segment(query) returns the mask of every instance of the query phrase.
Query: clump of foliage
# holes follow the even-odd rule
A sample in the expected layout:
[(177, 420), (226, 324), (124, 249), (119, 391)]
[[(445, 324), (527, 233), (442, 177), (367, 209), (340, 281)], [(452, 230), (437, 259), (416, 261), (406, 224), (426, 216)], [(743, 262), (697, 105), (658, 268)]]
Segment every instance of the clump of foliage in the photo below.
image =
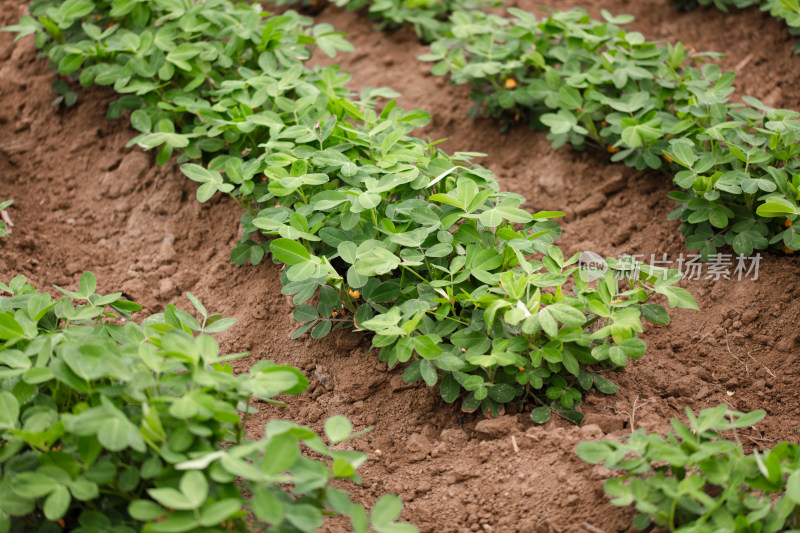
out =
[[(394, 523), (402, 506), (394, 495), (378, 501), (369, 520), (363, 507), (351, 502), (346, 492), (329, 485), (334, 478), (361, 482), (356, 470), (367, 458), (360, 452), (332, 449), (311, 429), (281, 419), (268, 422), (262, 439), (248, 440), (245, 430), (247, 415), (256, 412), (251, 400), (274, 403), (278, 394), (300, 394), (309, 383), (299, 370), (263, 359), (244, 374), (234, 375), (229, 362), (247, 354), (222, 355), (211, 333), (227, 330), (236, 320), (210, 315), (198, 300), (190, 295), (200, 319), (170, 304), (163, 313), (146, 318), (141, 324), (126, 320), (141, 306), (121, 298), (121, 293), (97, 295), (95, 276), (85, 272), (76, 292), (57, 287), (65, 296), (55, 301), (48, 292), (37, 292), (21, 275), (0, 287), (6, 294), (0, 301), (0, 531), (59, 531), (59, 525), (71, 531), (157, 532), (220, 531), (316, 531), (328, 514), (350, 515), (355, 531), (417, 531), (411, 525)], [(356, 437), (347, 418), (336, 416), (324, 423), (328, 442), (335, 444)], [(308, 458), (303, 449), (312, 450), (318, 459)]]
[[(543, 405), (534, 417), (540, 421), (549, 416), (548, 405), (577, 422), (582, 389), (613, 392), (617, 387), (590, 370), (595, 366), (619, 367), (644, 353), (641, 318), (663, 324), (669, 319), (662, 307), (645, 303), (653, 293), (666, 295), (670, 305), (697, 309), (691, 295), (674, 285), (681, 277), (675, 272), (643, 270), (621, 290), (614, 275), (639, 269), (636, 265), (621, 265), (594, 286), (576, 276), (578, 255), (567, 259), (553, 242), (559, 236), (558, 212), (528, 213), (522, 196), (500, 191), (493, 173), (469, 161), (477, 153), (448, 154), (409, 133), (430, 120), (426, 111), (403, 111), (392, 101), (380, 108), (377, 99), (396, 96), (392, 90), (366, 88), (357, 99), (344, 86), (349, 78), (336, 67), (309, 69), (304, 64), (313, 43), (331, 53), (350, 46), (327, 26), (306, 27), (307, 21), (293, 13), (262, 17), (257, 7), (216, 0), (179, 7), (163, 0), (149, 3), (97, 4), (65, 14), (50, 3), (38, 3), (39, 19), (27, 19), (17, 27), (29, 28), (59, 69), (78, 73), (82, 83), (111, 83), (129, 99), (132, 125), (142, 133), (132, 141), (147, 149), (159, 147), (159, 162), (180, 149), (183, 172), (200, 185), (196, 197), (205, 202), (218, 191), (230, 195), (243, 209), (244, 236), (231, 255), (236, 263), (259, 263), (267, 251), (287, 267), (282, 274), (283, 292), (294, 296), (295, 318), (304, 323), (295, 335), (309, 331), (317, 339), (344, 325), (374, 333), (373, 344), (389, 364), (408, 363), (405, 379), (439, 386), (444, 400), (454, 402), (464, 390), (463, 409), (498, 412), (503, 403), (525, 400)], [(98, 18), (118, 30), (99, 32), (92, 28)], [(46, 20), (64, 19), (55, 33)], [(316, 294), (318, 306), (307, 304)]]
[[(210, 101), (220, 88), (227, 88), (222, 110), (225, 118), (246, 127), (270, 125), (256, 118), (248, 119), (270, 94), (277, 96), (295, 88), (304, 61), (310, 58), (312, 45), (332, 56), (338, 51), (354, 49), (328, 25), (318, 25), (309, 30), (311, 20), (291, 12), (278, 16), (265, 17), (258, 5), (232, 3), (227, 0), (211, 0), (204, 2), (176, 2), (168, 0), (119, 2), (80, 0), (65, 1), (36, 0), (30, 5), (31, 16), (23, 16), (19, 23), (3, 30), (18, 32), (17, 39), (32, 34), (59, 73), (76, 77), (83, 87), (95, 84), (112, 86), (122, 96), (109, 107), (108, 118), (119, 118), (124, 110), (132, 110), (131, 123), (144, 134), (134, 140), (146, 148), (160, 147), (157, 159), (160, 165), (168, 160), (175, 149), (182, 149), (187, 158), (200, 158), (202, 153), (227, 152), (244, 145), (242, 139), (223, 124), (215, 122), (218, 112)], [(261, 92), (254, 100), (239, 101), (235, 84), (258, 75), (262, 76), (253, 82)], [(328, 81), (338, 80), (337, 69), (330, 68), (325, 76)], [(277, 85), (266, 88), (271, 80)]]
[[(9, 231), (4, 220), (0, 217), (0, 237), (9, 237)], [(8, 200), (0, 203), (0, 212), (1, 212), (12, 204), (14, 200)]]
[[(744, 413), (733, 411), (724, 405), (703, 410), (697, 416), (687, 407), (688, 426), (677, 419), (672, 420), (673, 431), (665, 437), (638, 429), (623, 442), (609, 440), (581, 442), (577, 449), (578, 456), (590, 463), (604, 463), (607, 468), (623, 471), (623, 476), (606, 480), (604, 487), (614, 505), (623, 507), (634, 505), (637, 512), (633, 525), (640, 529), (648, 528), (652, 524), (683, 532), (751, 532), (772, 533), (797, 529), (800, 523), (800, 446), (783, 441), (771, 449), (745, 454), (736, 431), (755, 425), (766, 415), (763, 410)], [(736, 441), (722, 439), (721, 432), (732, 431)]]
[(454, 13), (451, 35), (433, 43), (422, 59), (434, 62), (432, 71), (439, 76), (449, 74), (454, 84), (470, 84), (476, 105), (472, 113), (529, 121), (532, 127), (546, 127), (554, 147), (569, 143), (581, 150), (589, 143), (612, 153), (611, 159), (639, 168), (665, 169), (680, 189), (670, 195), (680, 206), (670, 217), (680, 219), (687, 246), (708, 258), (724, 245), (731, 245), (736, 253), (750, 256), (753, 251), (771, 247), (800, 250), (800, 235), (791, 223), (799, 216), (800, 178), (798, 158), (799, 114), (795, 111), (772, 109), (753, 98), (743, 97), (747, 105), (729, 103), (735, 73), (721, 71), (715, 64), (703, 64), (710, 54), (697, 54), (679, 45), (663, 45), (646, 41), (641, 33), (623, 30), (614, 24), (630, 21), (632, 17), (605, 15), (607, 22), (594, 21), (581, 9), (553, 13), (540, 22), (534, 15), (512, 7), (509, 18), (478, 12)]

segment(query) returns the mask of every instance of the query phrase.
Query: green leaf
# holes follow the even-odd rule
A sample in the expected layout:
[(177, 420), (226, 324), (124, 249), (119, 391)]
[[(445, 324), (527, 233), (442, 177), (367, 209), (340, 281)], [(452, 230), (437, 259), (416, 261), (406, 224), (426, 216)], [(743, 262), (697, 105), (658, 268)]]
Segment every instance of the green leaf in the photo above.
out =
[(461, 389), (457, 381), (453, 378), (452, 374), (448, 373), (442, 379), (440, 385), (440, 393), (445, 402), (450, 403), (454, 402), (457, 399)]
[(319, 314), (316, 308), (310, 305), (306, 304), (302, 304), (294, 309), (293, 313), (293, 317), (296, 321), (303, 322), (308, 322), (319, 318)]
[(433, 359), (439, 357), (442, 353), (441, 349), (430, 336), (424, 335), (414, 337), (414, 346), (416, 351), (423, 357), (427, 359)]
[(0, 391), (0, 431), (15, 428), (19, 419), (20, 406), (16, 397), (10, 391)]
[(752, 426), (761, 421), (766, 415), (766, 410), (755, 410), (749, 413), (745, 413), (738, 417), (735, 422), (734, 427), (738, 429)]
[(579, 457), (586, 462), (594, 464), (603, 462), (610, 451), (609, 446), (604, 442), (585, 441), (578, 444), (576, 451)]
[(280, 524), (284, 519), (284, 504), (280, 501), (266, 489), (262, 488), (254, 492), (253, 499), (253, 509), (256, 515), (259, 519), (272, 524)]
[(610, 347), (608, 351), (609, 359), (614, 365), (619, 366), (623, 366), (627, 363), (627, 358), (626, 354), (623, 349), (615, 345)]
[(575, 110), (582, 106), (583, 100), (578, 90), (568, 85), (562, 85), (558, 92), (559, 99), (563, 107), (570, 110)]
[(107, 449), (111, 451), (120, 451), (130, 446), (136, 448), (141, 440), (138, 429), (120, 414), (116, 416), (110, 417), (102, 424), (98, 430), (97, 435), (98, 441)]
[(548, 306), (547, 308), (554, 318), (568, 326), (576, 327), (581, 326), (586, 322), (586, 316), (579, 310), (569, 305), (561, 303), (556, 303)]
[(133, 128), (141, 132), (145, 133), (149, 133), (152, 128), (152, 124), (150, 116), (146, 111), (139, 109), (133, 111), (130, 118)]
[(66, 29), (71, 26), (74, 20), (85, 16), (92, 12), (96, 5), (90, 0), (67, 0), (59, 6), (59, 14), (64, 22), (60, 23), (59, 25), (62, 29)]
[(189, 179), (201, 183), (206, 183), (210, 182), (217, 183), (222, 183), (222, 177), (219, 172), (213, 171), (194, 163), (190, 163), (181, 165), (180, 169)]
[(204, 330), (205, 333), (217, 333), (225, 331), (239, 321), (234, 318), (218, 318), (218, 319), (211, 321), (210, 318)]
[(181, 492), (186, 496), (187, 501), (191, 504), (193, 509), (199, 508), (205, 501), (208, 495), (208, 483), (203, 473), (196, 470), (190, 470), (184, 474), (179, 484)]
[(148, 529), (148, 533), (186, 533), (196, 531), (198, 527), (198, 523), (192, 513), (179, 511), (170, 514), (166, 520), (149, 524)]
[(605, 394), (614, 394), (619, 390), (619, 386), (618, 386), (609, 380), (599, 375), (595, 374), (594, 379), (595, 387), (601, 392)]
[(355, 263), (357, 255), (357, 246), (354, 242), (350, 241), (343, 241), (338, 245), (337, 249), (342, 259), (351, 265)]
[(284, 238), (280, 238), (271, 242), (270, 246), (270, 250), (277, 260), (290, 265), (300, 264), (310, 259), (311, 257), (308, 251), (302, 244), (293, 240)]
[(685, 139), (680, 139), (671, 141), (672, 159), (686, 167), (691, 168), (693, 165), (696, 157), (693, 144), (689, 141)]
[(59, 488), (59, 484), (52, 478), (44, 474), (32, 472), (24, 472), (17, 475), (13, 480), (11, 487), (13, 492), (19, 497), (34, 499), (44, 497)]
[(5, 340), (11, 340), (26, 336), (22, 327), (16, 320), (12, 312), (0, 312), (0, 339)]
[(352, 425), (348, 419), (341, 415), (336, 415), (326, 420), (324, 426), (325, 434), (332, 443), (338, 443), (348, 439), (352, 432)]
[(320, 339), (324, 337), (331, 331), (332, 327), (332, 322), (329, 320), (323, 320), (318, 322), (312, 330), (311, 336), (316, 339)]
[(628, 357), (633, 358), (638, 358), (644, 355), (646, 351), (646, 344), (643, 340), (633, 337), (635, 338), (624, 339), (620, 345), (620, 346)]
[(196, 194), (197, 200), (202, 203), (208, 201), (219, 189), (219, 184), (212, 181), (208, 181), (199, 187)]
[(502, 404), (512, 401), (516, 395), (516, 390), (512, 385), (502, 383), (500, 384), (496, 384), (488, 388), (488, 396), (495, 401)]
[(254, 395), (263, 398), (270, 398), (278, 394), (291, 389), (297, 385), (299, 381), (298, 376), (292, 371), (279, 367), (271, 367), (264, 370), (256, 374), (252, 375), (248, 386), (252, 390)]
[(85, 478), (80, 477), (69, 484), (69, 487), (73, 497), (78, 500), (83, 501), (88, 501), (97, 498), (99, 492), (99, 488), (97, 484)]
[(200, 54), (201, 50), (200, 48), (191, 43), (182, 43), (169, 52), (166, 57), (166, 60), (174, 64), (179, 68), (186, 71), (192, 71), (192, 65), (187, 61)]
[(654, 304), (641, 304), (642, 315), (645, 320), (657, 325), (667, 325), (670, 321), (670, 317), (667, 311), (664, 307)]
[(438, 373), (436, 368), (432, 362), (428, 359), (424, 359), (419, 362), (420, 364), (419, 368), (421, 376), (425, 382), (429, 387), (435, 386), (438, 381)]
[(548, 407), (544, 406), (540, 406), (532, 410), (531, 414), (531, 418), (534, 422), (539, 424), (543, 424), (549, 420), (551, 415), (551, 411)]
[(41, 29), (42, 25), (37, 20), (30, 16), (25, 15), (21, 17), (18, 24), (0, 28), (0, 31), (5, 31), (18, 33), (14, 40), (16, 41), (28, 35), (35, 33)]
[(191, 293), (187, 291), (186, 295), (195, 308), (203, 317), (207, 317), (208, 313), (204, 305), (200, 301), (200, 300)]
[(396, 495), (387, 494), (378, 499), (373, 508), (370, 518), (371, 524), (378, 530), (394, 522), (401, 515), (403, 506), (401, 501)]
[(502, 256), (494, 249), (485, 248), (480, 250), (471, 257), (471, 261), (468, 266), (471, 270), (490, 271), (499, 267), (502, 265)]
[(577, 125), (577, 118), (569, 111), (565, 109), (561, 109), (556, 114), (550, 113), (543, 114), (540, 118), (541, 122), (550, 128), (551, 132), (556, 135), (563, 134), (570, 132), (573, 126)]
[(265, 457), (271, 458), (263, 467), (264, 472), (268, 475), (273, 476), (291, 469), (300, 456), (300, 451), (297, 440), (292, 434), (284, 433), (272, 437), (265, 451)]
[(132, 518), (143, 522), (152, 521), (166, 515), (167, 511), (162, 507), (154, 502), (149, 500), (135, 500), (130, 503), (128, 507), (128, 512)]
[(654, 119), (642, 124), (638, 123), (633, 119), (625, 118), (621, 121), (622, 129), (621, 136), (624, 143), (631, 148), (636, 148), (644, 146), (644, 140), (653, 140), (659, 138), (661, 134), (661, 130), (657, 128), (661, 119)]
[(668, 286), (656, 286), (655, 291), (667, 297), (669, 305), (673, 307), (699, 310), (694, 298), (688, 291), (679, 287), (672, 286), (666, 285)]
[(304, 324), (298, 327), (292, 334), (290, 338), (294, 340), (300, 337), (304, 334), (310, 329), (315, 326), (316, 322), (312, 321)]
[(765, 217), (782, 217), (788, 215), (800, 215), (800, 209), (788, 200), (781, 198), (773, 197), (766, 202), (760, 205), (756, 210), (756, 214)]
[(43, 508), (44, 513), (47, 519), (51, 521), (56, 521), (62, 518), (68, 510), (71, 502), (71, 496), (69, 490), (63, 486), (58, 486), (46, 499)]
[(546, 334), (551, 338), (555, 338), (558, 333), (558, 325), (556, 321), (553, 317), (548, 308), (544, 308), (539, 311), (538, 315), (540, 323)]
[(165, 487), (167, 488), (152, 488), (147, 490), (148, 494), (155, 500), (165, 507), (178, 510), (193, 510), (195, 507), (183, 493), (173, 488)]
[(800, 506), (800, 470), (794, 470), (789, 476), (786, 485), (786, 498), (793, 502), (793, 503)]
[(403, 374), (403, 381), (407, 383), (413, 383), (418, 381), (421, 377), (420, 365), (421, 361), (417, 360), (408, 365), (405, 370)]
[(323, 526), (323, 520), (322, 511), (317, 507), (310, 504), (293, 504), (288, 509), (286, 515), (286, 519), (293, 525), (301, 531), (315, 531)]
[(232, 515), (240, 510), (242, 506), (242, 502), (237, 498), (227, 498), (203, 507), (200, 512), (200, 524), (206, 527), (217, 525), (226, 520)]

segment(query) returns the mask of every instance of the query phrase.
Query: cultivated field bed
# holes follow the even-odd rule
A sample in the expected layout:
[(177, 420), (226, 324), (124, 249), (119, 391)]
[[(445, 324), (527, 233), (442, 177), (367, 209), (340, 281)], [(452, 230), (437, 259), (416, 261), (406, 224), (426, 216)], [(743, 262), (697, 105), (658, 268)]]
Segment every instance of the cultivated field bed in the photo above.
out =
[[(256, 267), (232, 265), (228, 256), (237, 239), (239, 208), (231, 201), (217, 197), (203, 205), (194, 200), (195, 187), (171, 163), (157, 168), (154, 154), (124, 147), (135, 133), (124, 119), (111, 123), (104, 118), (111, 91), (95, 88), (81, 91), (76, 107), (53, 107), (52, 74), (28, 37), (16, 43), (5, 33), (0, 35), (0, 200), (14, 198), (12, 238), (0, 240), (0, 281), (24, 273), (36, 287), (74, 286), (84, 269), (96, 273), (100, 292), (120, 291), (153, 313), (170, 301), (190, 306), (183, 293), (190, 290), (214, 310), (240, 320), (220, 338), (225, 352), (252, 351), (234, 366), (240, 372), (264, 357), (302, 369), (312, 383), (306, 394), (289, 400), (290, 409), (262, 406), (261, 413), (247, 422), (257, 436), (268, 419), (282, 415), (320, 431), (323, 420), (338, 413), (349, 417), (357, 429), (374, 425), (374, 431), (351, 444), (371, 457), (361, 471), (365, 484), (352, 491), (355, 499), (369, 504), (386, 492), (398, 493), (406, 503), (403, 517), (425, 531), (569, 532), (629, 530), (632, 513), (609, 505), (601, 487), (608, 471), (582, 462), (573, 451), (581, 440), (628, 435), (634, 427), (660, 432), (688, 406), (696, 410), (725, 402), (739, 411), (766, 409), (766, 420), (741, 435), (746, 444), (768, 449), (780, 440), (799, 441), (800, 415), (797, 355), (800, 351), (798, 257), (763, 253), (757, 280), (686, 280), (680, 284), (696, 297), (701, 312), (674, 310), (669, 327), (646, 326), (647, 355), (611, 377), (622, 389), (612, 397), (589, 392), (581, 409), (586, 414), (582, 428), (556, 418), (536, 427), (527, 413), (507, 412), (495, 420), (460, 412), (457, 404), (445, 404), (434, 389), (402, 381), (402, 369), (387, 370), (363, 336), (338, 331), (322, 340), (289, 340), (294, 328), (291, 300), (280, 293), (279, 266), (266, 261)], [(340, 55), (335, 62), (354, 72), (351, 88), (389, 85), (403, 94), (399, 105), (429, 110), (434, 120), (422, 133), (434, 139), (448, 138), (444, 148), (485, 152), (484, 165), (495, 172), (504, 188), (527, 196), (530, 210), (564, 210), (567, 214), (559, 243), (566, 253), (589, 250), (612, 258), (625, 253), (676, 259), (686, 251), (676, 223), (666, 219), (674, 207), (664, 175), (608, 163), (603, 154), (551, 148), (544, 135), (519, 126), (502, 135), (495, 120), (465, 118), (471, 104), (465, 87), (451, 87), (416, 58), (427, 50), (411, 32), (376, 32), (365, 17), (329, 6), (314, 17), (345, 32), (358, 51)], [(663, 0), (570, 2), (547, 2), (553, 8), (584, 7), (596, 17), (601, 9), (635, 15), (633, 27), (650, 39), (679, 40), (697, 49), (726, 53), (720, 66), (737, 71), (737, 93), (755, 96), (776, 107), (800, 110), (800, 59), (793, 55), (793, 39), (779, 22), (754, 9), (726, 14), (710, 9), (678, 14)], [(26, 11), (26, 2), (4, 1), (0, 3), (0, 25), (14, 24)], [(531, 12), (542, 3), (511, 2)], [(344, 525), (332, 520), (328, 531), (344, 530)]]

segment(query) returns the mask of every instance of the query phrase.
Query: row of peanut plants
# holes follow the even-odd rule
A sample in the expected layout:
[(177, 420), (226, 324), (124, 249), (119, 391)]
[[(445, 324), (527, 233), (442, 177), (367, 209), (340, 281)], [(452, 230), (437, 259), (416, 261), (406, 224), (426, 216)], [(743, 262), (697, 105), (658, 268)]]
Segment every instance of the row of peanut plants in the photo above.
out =
[[(354, 532), (414, 533), (413, 525), (395, 522), (403, 507), (397, 496), (385, 495), (376, 503), (370, 515), (343, 490), (330, 484), (337, 479), (361, 483), (357, 470), (367, 458), (365, 454), (332, 446), (359, 436), (345, 417), (336, 416), (326, 420), (324, 429), (329, 445), (311, 429), (282, 419), (269, 421), (260, 440), (247, 438), (247, 416), (257, 412), (253, 401), (278, 404), (278, 394), (301, 394), (309, 383), (299, 370), (262, 359), (245, 373), (234, 375), (230, 362), (248, 354), (223, 355), (212, 334), (227, 330), (236, 320), (212, 314), (190, 293), (198, 318), (172, 305), (138, 324), (129, 318), (142, 307), (123, 298), (121, 293), (98, 295), (94, 274), (84, 273), (76, 292), (56, 287), (65, 295), (55, 300), (48, 292), (37, 292), (22, 275), (0, 285), (0, 499), (0, 532), (54, 532), (173, 533), (203, 531), (262, 531), (309, 532), (318, 530), (329, 515), (349, 516)], [(317, 459), (306, 456), (310, 449)]]
[(800, 176), (797, 157), (800, 122), (796, 111), (769, 108), (754, 98), (743, 97), (745, 104), (730, 103), (735, 75), (705, 61), (710, 54), (697, 54), (681, 45), (648, 42), (641, 33), (623, 30), (615, 24), (629, 21), (631, 17), (606, 15), (607, 22), (594, 21), (581, 9), (553, 13), (541, 21), (529, 13), (511, 7), (508, 18), (476, 11), (453, 13), (450, 35), (431, 43), (431, 52), (420, 59), (433, 62), (433, 73), (449, 76), (454, 84), (470, 84), (475, 113), (526, 121), (534, 128), (547, 128), (554, 147), (569, 143), (579, 150), (592, 145), (612, 153), (611, 159), (641, 169), (662, 169), (673, 177), (678, 189), (669, 195), (680, 205), (669, 217), (680, 220), (688, 249), (699, 250), (705, 259), (727, 244), (738, 254), (749, 255), (754, 251), (776, 246), (790, 252), (800, 248), (800, 235), (792, 224), (800, 212)]
[[(687, 52), (681, 45), (661, 47), (645, 41), (641, 34), (624, 32), (611, 24), (628, 22), (629, 17), (607, 17), (609, 24), (592, 22), (582, 10), (554, 14), (538, 25), (531, 14), (512, 9), (513, 21), (471, 10), (459, 10), (451, 14), (452, 33), (432, 45), (432, 52), (421, 59), (438, 61), (433, 73), (451, 75), (454, 83), (472, 83), (475, 112), (503, 118), (525, 118), (535, 127), (546, 126), (556, 147), (568, 142), (579, 148), (593, 142), (632, 166), (677, 170), (676, 183), (686, 191), (671, 195), (683, 205), (674, 215), (682, 217), (688, 246), (709, 255), (726, 243), (742, 254), (780, 242), (789, 251), (799, 248), (792, 224), (797, 214), (796, 136), (797, 112), (769, 109), (755, 99), (744, 98), (751, 107), (728, 105), (734, 76), (709, 63), (698, 70), (685, 66), (688, 59), (704, 63), (702, 56)], [(577, 449), (582, 459), (624, 472), (622, 477), (609, 479), (604, 487), (614, 505), (636, 507), (635, 527), (642, 529), (655, 525), (686, 532), (771, 532), (795, 530), (800, 524), (800, 447), (784, 441), (767, 451), (746, 453), (737, 433), (761, 421), (766, 412), (738, 413), (723, 405), (695, 414), (687, 408), (688, 426), (676, 419), (668, 438), (638, 430), (623, 441), (583, 442)], [(733, 432), (734, 441), (722, 437), (726, 431)]]

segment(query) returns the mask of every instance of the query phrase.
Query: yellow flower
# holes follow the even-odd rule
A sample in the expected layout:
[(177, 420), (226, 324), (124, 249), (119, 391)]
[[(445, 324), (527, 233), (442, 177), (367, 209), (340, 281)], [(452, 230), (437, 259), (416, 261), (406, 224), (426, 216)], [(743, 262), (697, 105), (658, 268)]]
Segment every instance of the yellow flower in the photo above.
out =
[(516, 81), (512, 78), (508, 78), (505, 82), (505, 88), (508, 89), (512, 89), (516, 87), (517, 85)]

